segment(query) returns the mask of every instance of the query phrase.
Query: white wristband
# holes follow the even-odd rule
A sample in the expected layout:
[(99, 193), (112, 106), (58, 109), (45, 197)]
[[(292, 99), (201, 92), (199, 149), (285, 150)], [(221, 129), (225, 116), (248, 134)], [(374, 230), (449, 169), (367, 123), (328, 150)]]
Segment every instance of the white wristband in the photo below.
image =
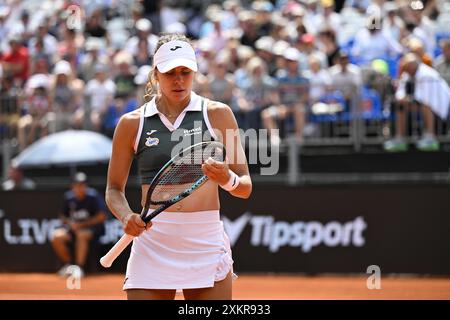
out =
[(221, 187), (222, 188), (227, 191), (231, 191), (235, 189), (236, 189), (240, 182), (240, 177), (236, 174), (233, 171), (229, 170), (230, 177), (229, 181), (225, 184), (224, 185), (220, 185)]

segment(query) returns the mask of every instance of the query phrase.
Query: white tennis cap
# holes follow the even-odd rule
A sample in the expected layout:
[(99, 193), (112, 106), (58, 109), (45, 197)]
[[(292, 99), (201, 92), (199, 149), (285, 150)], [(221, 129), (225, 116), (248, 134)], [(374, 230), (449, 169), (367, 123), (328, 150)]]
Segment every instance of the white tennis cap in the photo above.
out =
[(284, 55), (283, 55), (285, 59), (292, 61), (299, 61), (299, 60), (301, 56), (300, 52), (295, 48), (294, 47), (290, 47), (285, 50)]
[(187, 41), (173, 40), (162, 45), (156, 52), (154, 56), (154, 62), (157, 68), (161, 73), (165, 73), (174, 68), (181, 66), (187, 67), (196, 73), (198, 69), (195, 52), (191, 45)]
[(72, 73), (72, 69), (70, 63), (64, 60), (60, 60), (62, 61), (57, 62), (55, 66), (53, 71), (55, 75), (63, 74), (65, 75), (69, 75)]

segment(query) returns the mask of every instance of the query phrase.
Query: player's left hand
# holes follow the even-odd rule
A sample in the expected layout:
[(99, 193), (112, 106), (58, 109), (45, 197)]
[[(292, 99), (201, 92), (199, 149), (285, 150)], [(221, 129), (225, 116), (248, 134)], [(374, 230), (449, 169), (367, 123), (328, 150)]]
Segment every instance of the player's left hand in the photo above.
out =
[(227, 162), (227, 161), (223, 162), (214, 160), (215, 159), (209, 158), (202, 164), (202, 169), (205, 175), (210, 179), (216, 182), (220, 185), (224, 185), (228, 182), (230, 178), (229, 169)]

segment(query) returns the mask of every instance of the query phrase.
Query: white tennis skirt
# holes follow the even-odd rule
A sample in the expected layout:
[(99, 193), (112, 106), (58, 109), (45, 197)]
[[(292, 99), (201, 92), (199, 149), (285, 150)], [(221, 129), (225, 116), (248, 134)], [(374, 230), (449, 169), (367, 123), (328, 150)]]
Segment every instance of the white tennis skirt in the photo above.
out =
[(229, 239), (224, 230), (219, 211), (186, 212), (162, 212), (152, 220), (152, 227), (134, 239), (126, 273), (123, 289), (188, 289), (213, 287), (215, 282), (223, 280), (232, 269), (233, 263)]

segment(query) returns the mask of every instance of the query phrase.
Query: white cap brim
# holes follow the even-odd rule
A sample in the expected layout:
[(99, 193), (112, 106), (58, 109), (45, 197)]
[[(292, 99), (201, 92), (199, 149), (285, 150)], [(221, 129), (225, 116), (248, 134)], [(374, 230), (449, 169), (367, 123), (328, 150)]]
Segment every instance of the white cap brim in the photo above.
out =
[(166, 43), (161, 46), (155, 53), (154, 58), (154, 63), (160, 73), (165, 73), (177, 67), (185, 67), (195, 72), (198, 70), (195, 51), (190, 44), (184, 41), (175, 40)]
[(165, 73), (177, 67), (179, 67), (183, 66), (190, 69), (195, 72), (197, 72), (198, 68), (196, 62), (189, 59), (180, 58), (176, 58), (178, 59), (175, 59), (164, 62), (159, 63), (157, 66), (158, 71), (162, 73)]

